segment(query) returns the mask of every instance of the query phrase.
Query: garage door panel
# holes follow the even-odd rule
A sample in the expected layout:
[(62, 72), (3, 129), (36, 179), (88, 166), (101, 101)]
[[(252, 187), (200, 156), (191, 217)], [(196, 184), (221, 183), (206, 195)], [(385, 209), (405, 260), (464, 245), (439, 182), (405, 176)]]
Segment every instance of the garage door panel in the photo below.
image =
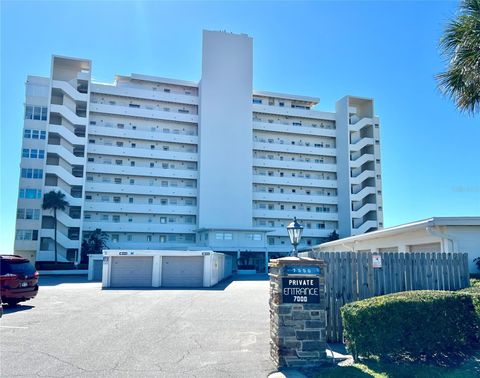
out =
[(162, 287), (203, 287), (204, 257), (202, 256), (162, 256)]
[(111, 270), (111, 287), (152, 287), (152, 279), (153, 257), (144, 257), (126, 256), (124, 257), (112, 257)]

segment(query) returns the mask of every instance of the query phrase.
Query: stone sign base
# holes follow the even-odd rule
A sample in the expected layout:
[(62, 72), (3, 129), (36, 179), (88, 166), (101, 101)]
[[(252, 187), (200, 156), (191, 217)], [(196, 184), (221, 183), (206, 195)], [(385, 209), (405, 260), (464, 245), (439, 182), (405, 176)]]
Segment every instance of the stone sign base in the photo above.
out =
[[(271, 356), (278, 368), (311, 368), (323, 365), (326, 361), (326, 336), (325, 332), (326, 326), (324, 261), (307, 258), (287, 257), (270, 261), (270, 314)], [(283, 303), (287, 301), (300, 301), (297, 303)]]

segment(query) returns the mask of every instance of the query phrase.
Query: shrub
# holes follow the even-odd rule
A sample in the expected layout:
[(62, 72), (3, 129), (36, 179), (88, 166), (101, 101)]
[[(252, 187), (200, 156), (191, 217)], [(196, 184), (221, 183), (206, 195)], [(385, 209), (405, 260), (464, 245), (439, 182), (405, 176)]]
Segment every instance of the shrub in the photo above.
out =
[(478, 316), (475, 312), (476, 305), (480, 308), (479, 304), (471, 293), (463, 292), (420, 291), (411, 291), (375, 297), (347, 304), (341, 308), (344, 330), (344, 336), (347, 347), (356, 361), (359, 355), (367, 357), (373, 355), (383, 358), (392, 359), (430, 359), (458, 353), (478, 342), (479, 330)]

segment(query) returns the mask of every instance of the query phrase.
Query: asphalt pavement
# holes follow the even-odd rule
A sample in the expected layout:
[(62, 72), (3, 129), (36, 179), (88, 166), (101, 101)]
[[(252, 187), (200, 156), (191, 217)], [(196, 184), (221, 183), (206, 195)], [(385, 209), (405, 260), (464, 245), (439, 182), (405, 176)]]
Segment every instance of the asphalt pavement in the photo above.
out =
[(14, 308), (4, 307), (4, 315), (0, 322), (0, 376), (97, 377), (267, 377), (275, 368), (269, 357), (269, 314), (268, 309), (269, 283), (266, 276), (255, 276), (222, 283), (213, 289), (181, 290), (154, 289), (148, 290), (102, 290), (100, 283), (87, 282), (84, 278), (72, 277), (41, 277), (40, 290), (37, 297)]

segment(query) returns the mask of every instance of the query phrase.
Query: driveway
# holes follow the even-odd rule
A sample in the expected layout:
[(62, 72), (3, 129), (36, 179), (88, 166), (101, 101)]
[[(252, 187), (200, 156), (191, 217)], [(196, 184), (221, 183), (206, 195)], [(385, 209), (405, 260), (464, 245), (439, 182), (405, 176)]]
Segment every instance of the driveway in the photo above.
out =
[(79, 278), (42, 277), (38, 297), (16, 308), (5, 307), (4, 315), (0, 322), (0, 373), (1, 377), (22, 376), (133, 377), (265, 377), (275, 369), (269, 357), (269, 314), (268, 310), (269, 282), (264, 276), (224, 283), (212, 289), (198, 290), (102, 290), (99, 283), (91, 283)]

